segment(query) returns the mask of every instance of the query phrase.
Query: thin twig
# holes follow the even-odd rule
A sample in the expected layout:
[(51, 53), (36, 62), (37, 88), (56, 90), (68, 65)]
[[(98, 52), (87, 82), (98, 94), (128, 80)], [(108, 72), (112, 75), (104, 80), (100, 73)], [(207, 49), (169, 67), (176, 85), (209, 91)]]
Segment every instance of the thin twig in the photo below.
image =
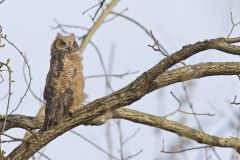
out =
[[(40, 98), (40, 97), (35, 94), (31, 87), (29, 87), (29, 90), (33, 97), (37, 100), (42, 103), (45, 103), (45, 101)], [(26, 85), (28, 86), (29, 83), (26, 76), (25, 69), (26, 64), (24, 62), (23, 65), (22, 69), (24, 80)], [(25, 56), (27, 59), (26, 55)]]
[(93, 75), (85, 76), (85, 79), (98, 78), (109, 77), (122, 78), (126, 76), (132, 75), (137, 73), (140, 71), (132, 71), (134, 72), (126, 71), (128, 72), (117, 74), (105, 74)]
[(124, 140), (123, 141), (122, 143), (125, 144), (126, 143), (138, 134), (141, 129), (139, 127), (134, 133)]
[(236, 102), (237, 98), (237, 95), (235, 95), (234, 98), (234, 100), (229, 104), (240, 105), (240, 102)]
[(94, 146), (96, 148), (104, 153), (109, 156), (116, 160), (118, 160), (120, 159), (110, 154), (102, 148), (92, 141), (82, 135), (75, 131), (72, 130), (69, 132), (83, 139), (87, 142)]
[(6, 0), (1, 0), (0, 3), (1, 4)]
[[(103, 22), (104, 23), (110, 22), (119, 17), (119, 15), (114, 15), (114, 16), (108, 19)], [(122, 14), (126, 12), (127, 10), (128, 12), (128, 8), (123, 9), (121, 12), (117, 13), (119, 14)], [(115, 12), (110, 12), (113, 13)]]
[[(100, 62), (101, 65), (103, 70), (104, 74), (107, 75), (107, 71), (103, 60), (102, 55), (100, 51), (96, 45), (94, 45), (96, 44), (91, 41), (88, 42), (93, 46), (93, 47), (96, 51), (98, 55)], [(107, 87), (113, 92), (113, 89), (109, 81), (107, 76), (105, 76), (105, 79)]]
[[(140, 23), (134, 19), (128, 16), (124, 15), (121, 13), (111, 12), (111, 14), (113, 14), (117, 16), (121, 17), (133, 23), (143, 30), (150, 38), (154, 40), (152, 36), (151, 32), (149, 32), (149, 30)], [(161, 42), (160, 44), (158, 40), (159, 51), (164, 55), (169, 55), (168, 51), (162, 46), (164, 45), (161, 45)], [(156, 42), (155, 40), (154, 42)]]
[(1, 96), (0, 101), (4, 99), (8, 96), (8, 93), (6, 93), (2, 98)]
[(20, 141), (24, 143), (28, 142), (27, 141), (23, 139), (19, 138), (16, 138), (7, 134), (3, 133), (1, 135), (5, 136), (15, 141)]
[(181, 108), (182, 104), (181, 100), (176, 96), (175, 95), (171, 90), (170, 93), (179, 104), (179, 108)]
[(48, 160), (51, 160), (51, 158), (45, 154), (39, 151), (37, 153)]
[(15, 140), (11, 139), (13, 140), (2, 140), (1, 143), (6, 143), (19, 142), (19, 140)]
[(236, 23), (235, 23), (233, 19), (233, 15), (231, 11), (230, 14), (232, 26), (231, 29), (228, 35), (227, 36), (228, 39), (231, 35), (235, 27), (240, 24), (240, 21)]
[[(1, 73), (0, 76), (0, 80), (1, 78), (0, 83), (4, 82), (4, 79)], [(2, 71), (1, 69), (0, 71)]]
[(12, 110), (10, 114), (11, 114), (16, 111), (22, 102), (30, 88), (32, 80), (31, 71), (30, 65), (28, 63), (26, 58), (21, 50), (12, 42), (11, 42), (8, 40), (6, 34), (5, 36), (1, 35), (2, 39), (3, 39), (8, 42), (11, 46), (17, 50), (23, 59), (23, 60), (26, 65), (28, 69), (29, 83), (23, 95), (20, 99), (16, 107)]
[[(10, 106), (11, 97), (12, 93), (12, 84), (11, 86), (12, 80), (12, 74), (11, 76), (12, 72), (11, 69), (8, 64), (8, 63), (9, 62), (5, 63), (0, 62), (1, 64), (2, 65), (6, 67), (8, 71), (8, 93), (7, 106), (5, 114), (3, 127), (1, 132), (0, 135), (0, 142), (1, 140), (1, 136), (5, 130), (7, 119), (8, 113)], [(0, 150), (2, 150), (1, 146), (1, 142), (0, 145)]]
[(171, 91), (170, 92), (170, 93), (179, 104), (178, 110), (177, 108), (175, 111), (174, 111), (164, 116), (164, 117), (168, 117), (173, 115), (179, 112), (185, 114), (193, 115), (198, 116), (213, 116), (216, 114), (204, 113), (200, 113), (190, 112), (184, 111), (180, 108), (182, 108), (182, 103), (178, 97)]
[(92, 16), (91, 18), (93, 22), (97, 16), (97, 14), (98, 14), (100, 10), (103, 6), (106, 0), (103, 0), (98, 3), (99, 4), (94, 5), (83, 12), (81, 13), (84, 14), (94, 8), (98, 6), (97, 11), (96, 9), (96, 13), (95, 11), (93, 18)]
[[(113, 152), (113, 146), (112, 133), (111, 135), (112, 131), (112, 123), (109, 121), (106, 126), (106, 138), (108, 151), (111, 155)], [(107, 72), (110, 74), (111, 74), (114, 66), (115, 48), (115, 45), (111, 45), (110, 48), (110, 56), (108, 62)], [(112, 91), (110, 90), (109, 89), (107, 85), (105, 85), (105, 86), (106, 90), (105, 91), (107, 96), (110, 92)], [(111, 85), (111, 83), (112, 78), (108, 77), (108, 80)], [(110, 160), (112, 160), (112, 158), (110, 157), (107, 158)]]
[(202, 149), (211, 148), (214, 146), (203, 146), (199, 147), (195, 147), (184, 149), (177, 151), (165, 151), (163, 150), (160, 152), (164, 153), (168, 153), (166, 154), (172, 153), (170, 154), (175, 153), (180, 153), (188, 151)]
[(112, 8), (120, 1), (118, 0), (112, 0), (110, 3), (98, 18), (97, 20), (89, 30), (86, 36), (84, 37), (82, 42), (79, 48), (80, 52), (81, 55), (84, 51), (86, 47), (91, 39), (93, 35), (103, 22), (104, 20), (109, 14), (112, 10)]
[[(166, 57), (170, 56), (169, 55), (169, 53), (163, 50), (162, 49), (162, 48), (158, 40), (157, 40), (153, 34), (154, 33), (150, 30), (151, 37), (154, 42), (154, 44), (152, 45), (147, 45), (150, 47), (155, 51), (159, 51), (160, 52)], [(156, 47), (158, 48), (155, 48)]]
[(179, 110), (179, 112), (186, 114), (200, 116), (213, 116), (216, 114), (206, 113), (195, 113), (183, 111), (184, 110)]
[(117, 124), (119, 136), (120, 150), (120, 154), (121, 160), (124, 160), (124, 155), (123, 146), (124, 148), (123, 139), (123, 135), (121, 125), (121, 120), (117, 120)]
[(73, 25), (63, 24), (58, 21), (56, 20), (58, 19), (54, 19), (54, 22), (58, 25), (54, 27), (50, 27), (53, 29), (63, 28), (64, 27), (69, 28), (80, 29), (88, 31), (89, 29), (89, 28), (81, 26)]
[[(193, 113), (196, 113), (192, 103), (190, 100), (190, 98), (188, 93), (187, 88), (184, 82), (182, 82), (182, 87), (184, 91), (187, 102), (189, 107)], [(193, 114), (194, 116), (195, 121), (197, 122), (198, 128), (202, 131), (204, 131), (199, 119), (198, 118), (195, 114)], [(213, 152), (218, 159), (219, 160), (221, 160), (221, 158), (215, 149), (216, 148), (211, 148)]]
[(132, 155), (128, 156), (123, 160), (126, 160), (131, 159), (136, 157), (143, 152), (143, 149), (140, 150), (136, 153)]

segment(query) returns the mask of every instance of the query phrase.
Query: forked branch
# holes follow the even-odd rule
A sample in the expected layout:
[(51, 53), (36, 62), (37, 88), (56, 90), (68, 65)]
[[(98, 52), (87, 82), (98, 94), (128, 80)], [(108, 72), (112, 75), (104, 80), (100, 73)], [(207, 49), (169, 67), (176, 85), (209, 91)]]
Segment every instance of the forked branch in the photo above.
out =
[[(156, 78), (162, 74), (171, 67), (180, 62), (192, 56), (197, 53), (210, 49), (214, 49), (222, 51), (226, 53), (236, 55), (240, 55), (240, 47), (232, 44), (240, 41), (240, 38), (233, 38), (229, 39), (221, 38), (216, 39), (207, 40), (183, 47), (181, 50), (176, 52), (162, 60), (152, 68), (145, 72), (141, 75), (135, 80), (131, 83), (125, 87), (109, 95), (94, 101), (82, 108), (70, 117), (65, 118), (62, 122), (57, 125), (52, 129), (42, 132), (38, 132), (33, 136), (28, 139), (28, 143), (23, 143), (21, 144), (9, 154), (7, 158), (10, 158), (11, 160), (20, 159), (22, 160), (27, 159), (44, 146), (57, 137), (62, 134), (77, 126), (82, 124), (86, 124), (91, 121), (104, 114), (111, 113), (118, 108), (126, 106), (131, 104), (142, 98), (144, 96), (151, 91), (151, 85)], [(216, 141), (212, 143), (222, 143), (227, 144), (227, 147), (232, 147), (240, 152), (239, 148), (235, 144), (239, 145), (239, 140), (235, 138), (231, 139), (227, 142), (222, 142), (215, 138)], [(201, 139), (198, 140), (201, 142)], [(231, 141), (231, 145), (229, 144)]]

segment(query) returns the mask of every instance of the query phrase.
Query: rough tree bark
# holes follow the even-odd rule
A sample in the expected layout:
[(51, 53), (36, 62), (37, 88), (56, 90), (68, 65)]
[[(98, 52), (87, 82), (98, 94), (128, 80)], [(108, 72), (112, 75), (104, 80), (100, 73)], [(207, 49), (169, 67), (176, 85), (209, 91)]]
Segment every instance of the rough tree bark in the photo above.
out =
[[(202, 42), (198, 42), (192, 45), (188, 45), (182, 48), (181, 50), (174, 53), (168, 57), (162, 60), (152, 68), (145, 72), (135, 80), (131, 83), (125, 87), (109, 95), (94, 101), (82, 108), (71, 117), (68, 117), (59, 124), (52, 129), (44, 132), (38, 132), (29, 138), (27, 143), (22, 143), (6, 157), (12, 159), (10, 160), (20, 159), (24, 160), (29, 158), (40, 149), (51, 141), (64, 133), (69, 130), (79, 125), (83, 124), (87, 124), (91, 121), (107, 113), (111, 113), (118, 108), (126, 106), (131, 104), (140, 99), (148, 93), (158, 88), (151, 87), (155, 79), (162, 74), (168, 69), (177, 63), (195, 54), (205, 50), (212, 49), (223, 51), (230, 54), (236, 55), (240, 55), (240, 47), (235, 45), (231, 45), (230, 43), (235, 43), (240, 41), (240, 38), (231, 38), (227, 39), (221, 38), (217, 38), (219, 39), (206, 40)], [(195, 140), (202, 143), (204, 142), (208, 142), (208, 144), (213, 145), (224, 147), (231, 147), (240, 152), (239, 147), (240, 142), (238, 138), (224, 139), (220, 139), (216, 137), (212, 136), (207, 136), (203, 134), (196, 137)], [(178, 134), (184, 135), (187, 137), (195, 137), (192, 135), (197, 135), (194, 129), (189, 132), (189, 128), (185, 127), (187, 131), (182, 130), (183, 132)], [(146, 121), (144, 124), (153, 125)], [(238, 63), (232, 63), (234, 67)], [(173, 131), (170, 127), (168, 130)], [(223, 63), (223, 66), (228, 63)], [(140, 123), (143, 120), (139, 120)], [(205, 137), (205, 141), (203, 140)]]

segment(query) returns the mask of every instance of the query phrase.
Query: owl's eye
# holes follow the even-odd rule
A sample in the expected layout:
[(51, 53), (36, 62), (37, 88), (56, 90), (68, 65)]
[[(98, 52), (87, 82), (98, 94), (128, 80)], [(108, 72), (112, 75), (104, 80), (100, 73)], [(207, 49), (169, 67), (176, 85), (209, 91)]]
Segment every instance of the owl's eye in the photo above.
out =
[(62, 41), (60, 41), (60, 46), (66, 46), (68, 44), (66, 42)]
[(75, 41), (73, 44), (76, 49), (78, 46), (77, 42)]

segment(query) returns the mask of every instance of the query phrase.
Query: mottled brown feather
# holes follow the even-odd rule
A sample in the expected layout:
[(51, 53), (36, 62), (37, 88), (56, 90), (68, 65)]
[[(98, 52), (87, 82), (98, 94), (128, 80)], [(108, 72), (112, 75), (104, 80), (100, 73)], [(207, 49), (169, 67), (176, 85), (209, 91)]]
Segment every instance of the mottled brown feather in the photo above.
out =
[[(75, 36), (69, 35), (71, 36), (64, 36), (58, 35), (53, 43), (51, 50), (51, 54), (50, 69), (46, 81), (46, 85), (44, 91), (44, 98), (46, 102), (45, 120), (43, 128), (45, 130), (51, 128), (59, 122), (64, 117), (69, 115), (69, 113), (72, 113), (80, 107), (85, 98), (84, 93), (84, 80), (82, 62), (81, 64), (82, 59), (78, 52), (78, 46), (76, 46)], [(66, 46), (60, 41), (64, 41), (64, 43), (67, 43)]]

